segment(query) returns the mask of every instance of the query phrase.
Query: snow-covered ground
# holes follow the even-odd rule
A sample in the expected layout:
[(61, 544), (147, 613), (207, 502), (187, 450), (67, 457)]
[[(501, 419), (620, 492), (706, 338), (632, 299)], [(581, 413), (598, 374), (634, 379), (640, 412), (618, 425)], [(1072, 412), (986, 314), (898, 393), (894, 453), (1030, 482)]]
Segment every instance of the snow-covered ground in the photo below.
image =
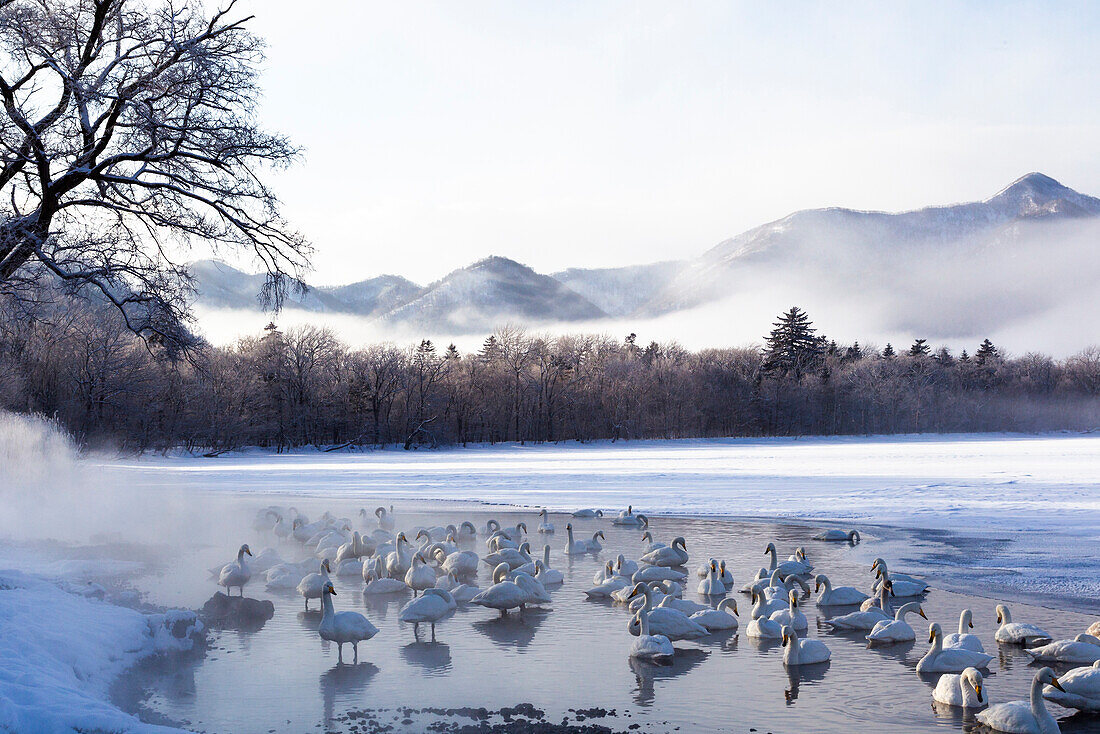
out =
[(621, 508), (631, 503), (638, 511), (659, 514), (781, 518), (954, 531), (964, 540), (962, 554), (937, 545), (921, 556), (910, 550), (913, 561), (979, 572), (987, 582), (1023, 593), (1048, 594), (1079, 600), (1096, 600), (1100, 591), (1100, 435), (1052, 435), (988, 434), (833, 438), (697, 440), (523, 446), (513, 445), (410, 452), (391, 450), (355, 454), (307, 452), (284, 454), (253, 452), (212, 459), (173, 457), (111, 462), (135, 486), (189, 487), (214, 492), (264, 492), (371, 498), (396, 503), (404, 499), (484, 502), (567, 510), (580, 507)]

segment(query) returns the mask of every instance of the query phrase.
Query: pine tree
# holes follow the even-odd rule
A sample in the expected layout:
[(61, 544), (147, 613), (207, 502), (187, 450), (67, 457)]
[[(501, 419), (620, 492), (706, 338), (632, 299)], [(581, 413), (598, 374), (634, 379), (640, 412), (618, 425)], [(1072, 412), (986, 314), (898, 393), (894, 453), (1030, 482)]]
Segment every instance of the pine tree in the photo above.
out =
[(836, 356), (839, 352), (839, 348), (837, 342), (834, 340), (830, 340), (826, 349), (826, 354), (832, 356)]
[(926, 356), (930, 354), (930, 348), (927, 344), (927, 340), (922, 338), (917, 338), (910, 348), (908, 354), (909, 356), (916, 357)]
[(950, 351), (946, 346), (942, 346), (937, 352), (934, 358), (937, 362), (944, 366), (949, 366), (954, 363), (954, 359)]
[(863, 358), (864, 356), (862, 349), (857, 341), (851, 346), (847, 348), (844, 357), (845, 360), (857, 361)]
[(896, 353), (892, 345), (888, 342), (885, 347), (882, 353), (882, 359), (891, 359), (895, 357)]
[(478, 356), (485, 361), (491, 361), (495, 359), (499, 356), (499, 345), (495, 335), (491, 335), (484, 340)]
[(988, 338), (983, 340), (975, 354), (975, 362), (979, 365), (984, 365), (989, 361), (997, 359), (999, 355), (998, 350)]
[(970, 357), (967, 351), (964, 349), (961, 353), (959, 359), (960, 362), (967, 363), (970, 361)]
[(823, 339), (817, 336), (808, 315), (795, 305), (787, 312), (781, 315), (778, 321), (773, 323), (773, 329), (765, 340), (764, 359), (764, 371), (782, 376), (793, 375), (796, 380), (819, 366), (824, 349)]
[(444, 356), (448, 360), (452, 360), (459, 359), (460, 355), (456, 346), (452, 341), (448, 346)]

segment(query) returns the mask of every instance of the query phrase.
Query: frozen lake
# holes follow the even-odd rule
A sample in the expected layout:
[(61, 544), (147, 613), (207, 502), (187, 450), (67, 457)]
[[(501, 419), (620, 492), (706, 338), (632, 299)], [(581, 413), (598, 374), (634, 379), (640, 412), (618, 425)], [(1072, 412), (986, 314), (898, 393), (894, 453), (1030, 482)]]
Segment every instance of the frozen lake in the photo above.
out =
[[(978, 437), (696, 441), (525, 447), (507, 446), (426, 452), (246, 454), (216, 458), (84, 459), (69, 473), (50, 471), (51, 484), (98, 487), (84, 496), (27, 495), (16, 508), (33, 539), (45, 531), (59, 541), (0, 541), (0, 566), (75, 581), (100, 581), (117, 600), (133, 589), (152, 605), (198, 609), (217, 589), (207, 569), (226, 563), (241, 543), (275, 548), (290, 561), (309, 557), (302, 547), (251, 528), (255, 511), (268, 504), (293, 505), (315, 518), (325, 510), (359, 520), (358, 509), (395, 504), (399, 528), (498, 518), (504, 525), (526, 520), (538, 551), (534, 508), (625, 507), (649, 513), (657, 540), (687, 537), (691, 571), (709, 556), (727, 559), (738, 586), (766, 562), (763, 545), (775, 540), (784, 558), (799, 544), (836, 585), (870, 586), (869, 559), (883, 555), (893, 569), (930, 577), (934, 589), (923, 604), (928, 617), (954, 632), (961, 609), (968, 608), (992, 662), (986, 689), (994, 702), (1025, 698), (1034, 670), (1021, 650), (994, 643), (994, 603), (1011, 599), (1015, 618), (1041, 624), (1058, 637), (1071, 637), (1098, 620), (1100, 569), (1100, 436)], [(788, 674), (779, 647), (745, 637), (751, 603), (738, 593), (741, 631), (676, 643), (676, 660), (670, 668), (631, 662), (626, 612), (613, 604), (587, 601), (584, 594), (601, 562), (617, 555), (640, 556), (640, 534), (598, 519), (576, 521), (580, 538), (605, 530), (604, 552), (572, 560), (561, 553), (567, 516), (553, 515), (552, 564), (567, 576), (548, 609), (500, 619), (491, 609), (464, 607), (439, 624), (435, 643), (396, 618), (408, 595), (380, 599), (363, 596), (360, 577), (335, 577), (337, 609), (364, 612), (381, 631), (360, 647), (360, 665), (337, 665), (335, 648), (317, 638), (318, 612), (306, 612), (294, 591), (267, 590), (258, 574), (245, 595), (274, 603), (275, 616), (258, 628), (214, 627), (207, 654), (139, 665), (110, 687), (111, 701), (145, 721), (209, 732), (487, 731), (510, 720), (564, 723), (563, 732), (594, 724), (615, 732), (714, 731), (731, 732), (970, 731), (973, 719), (931, 706), (931, 684), (912, 669), (927, 647), (924, 621), (916, 617), (917, 642), (870, 650), (860, 634), (836, 634), (821, 624), (829, 614), (806, 602), (810, 636), (825, 642), (834, 653), (829, 665)], [(810, 536), (833, 523), (865, 532), (859, 546), (814, 542)], [(1100, 734), (1100, 720), (1051, 706), (1065, 732)], [(27, 633), (26, 628), (8, 630), (0, 618), (0, 646)], [(692, 576), (683, 597), (699, 601)], [(0, 718), (6, 681), (0, 663)], [(484, 565), (477, 583), (489, 584)]]

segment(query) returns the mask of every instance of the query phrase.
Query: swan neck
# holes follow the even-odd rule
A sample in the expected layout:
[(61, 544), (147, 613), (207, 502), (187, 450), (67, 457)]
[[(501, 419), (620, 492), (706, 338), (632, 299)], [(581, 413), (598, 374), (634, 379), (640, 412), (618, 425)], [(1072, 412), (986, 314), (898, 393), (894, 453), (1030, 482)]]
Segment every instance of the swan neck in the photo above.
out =
[(334, 609), (330, 594), (326, 592), (322, 592), (322, 608), (323, 606), (322, 622), (330, 618), (334, 615)]
[(1030, 691), (1030, 706), (1033, 714), (1040, 722), (1048, 718), (1052, 718), (1046, 708), (1042, 693), (1044, 685), (1037, 674), (1033, 680)]
[(544, 563), (547, 568), (551, 567), (550, 566), (550, 545), (546, 545), (544, 548)]

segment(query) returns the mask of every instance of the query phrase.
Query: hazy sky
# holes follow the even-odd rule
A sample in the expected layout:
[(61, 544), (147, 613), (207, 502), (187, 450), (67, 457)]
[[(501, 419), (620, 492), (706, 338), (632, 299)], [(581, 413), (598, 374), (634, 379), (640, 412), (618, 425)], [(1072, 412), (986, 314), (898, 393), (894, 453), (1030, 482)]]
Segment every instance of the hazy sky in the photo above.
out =
[(544, 272), (571, 266), (608, 266), (695, 255), (727, 237), (800, 208), (835, 205), (892, 210), (987, 197), (1027, 171), (1040, 170), (1085, 193), (1100, 194), (1100, 107), (1095, 76), (1100, 60), (1100, 3), (861, 3), (601, 2), (400, 2), (245, 0), (244, 10), (256, 13), (255, 29), (270, 41), (262, 118), (306, 148), (304, 162), (275, 179), (290, 218), (316, 245), (314, 284), (343, 283), (391, 271), (424, 283), (490, 253), (512, 257)]

